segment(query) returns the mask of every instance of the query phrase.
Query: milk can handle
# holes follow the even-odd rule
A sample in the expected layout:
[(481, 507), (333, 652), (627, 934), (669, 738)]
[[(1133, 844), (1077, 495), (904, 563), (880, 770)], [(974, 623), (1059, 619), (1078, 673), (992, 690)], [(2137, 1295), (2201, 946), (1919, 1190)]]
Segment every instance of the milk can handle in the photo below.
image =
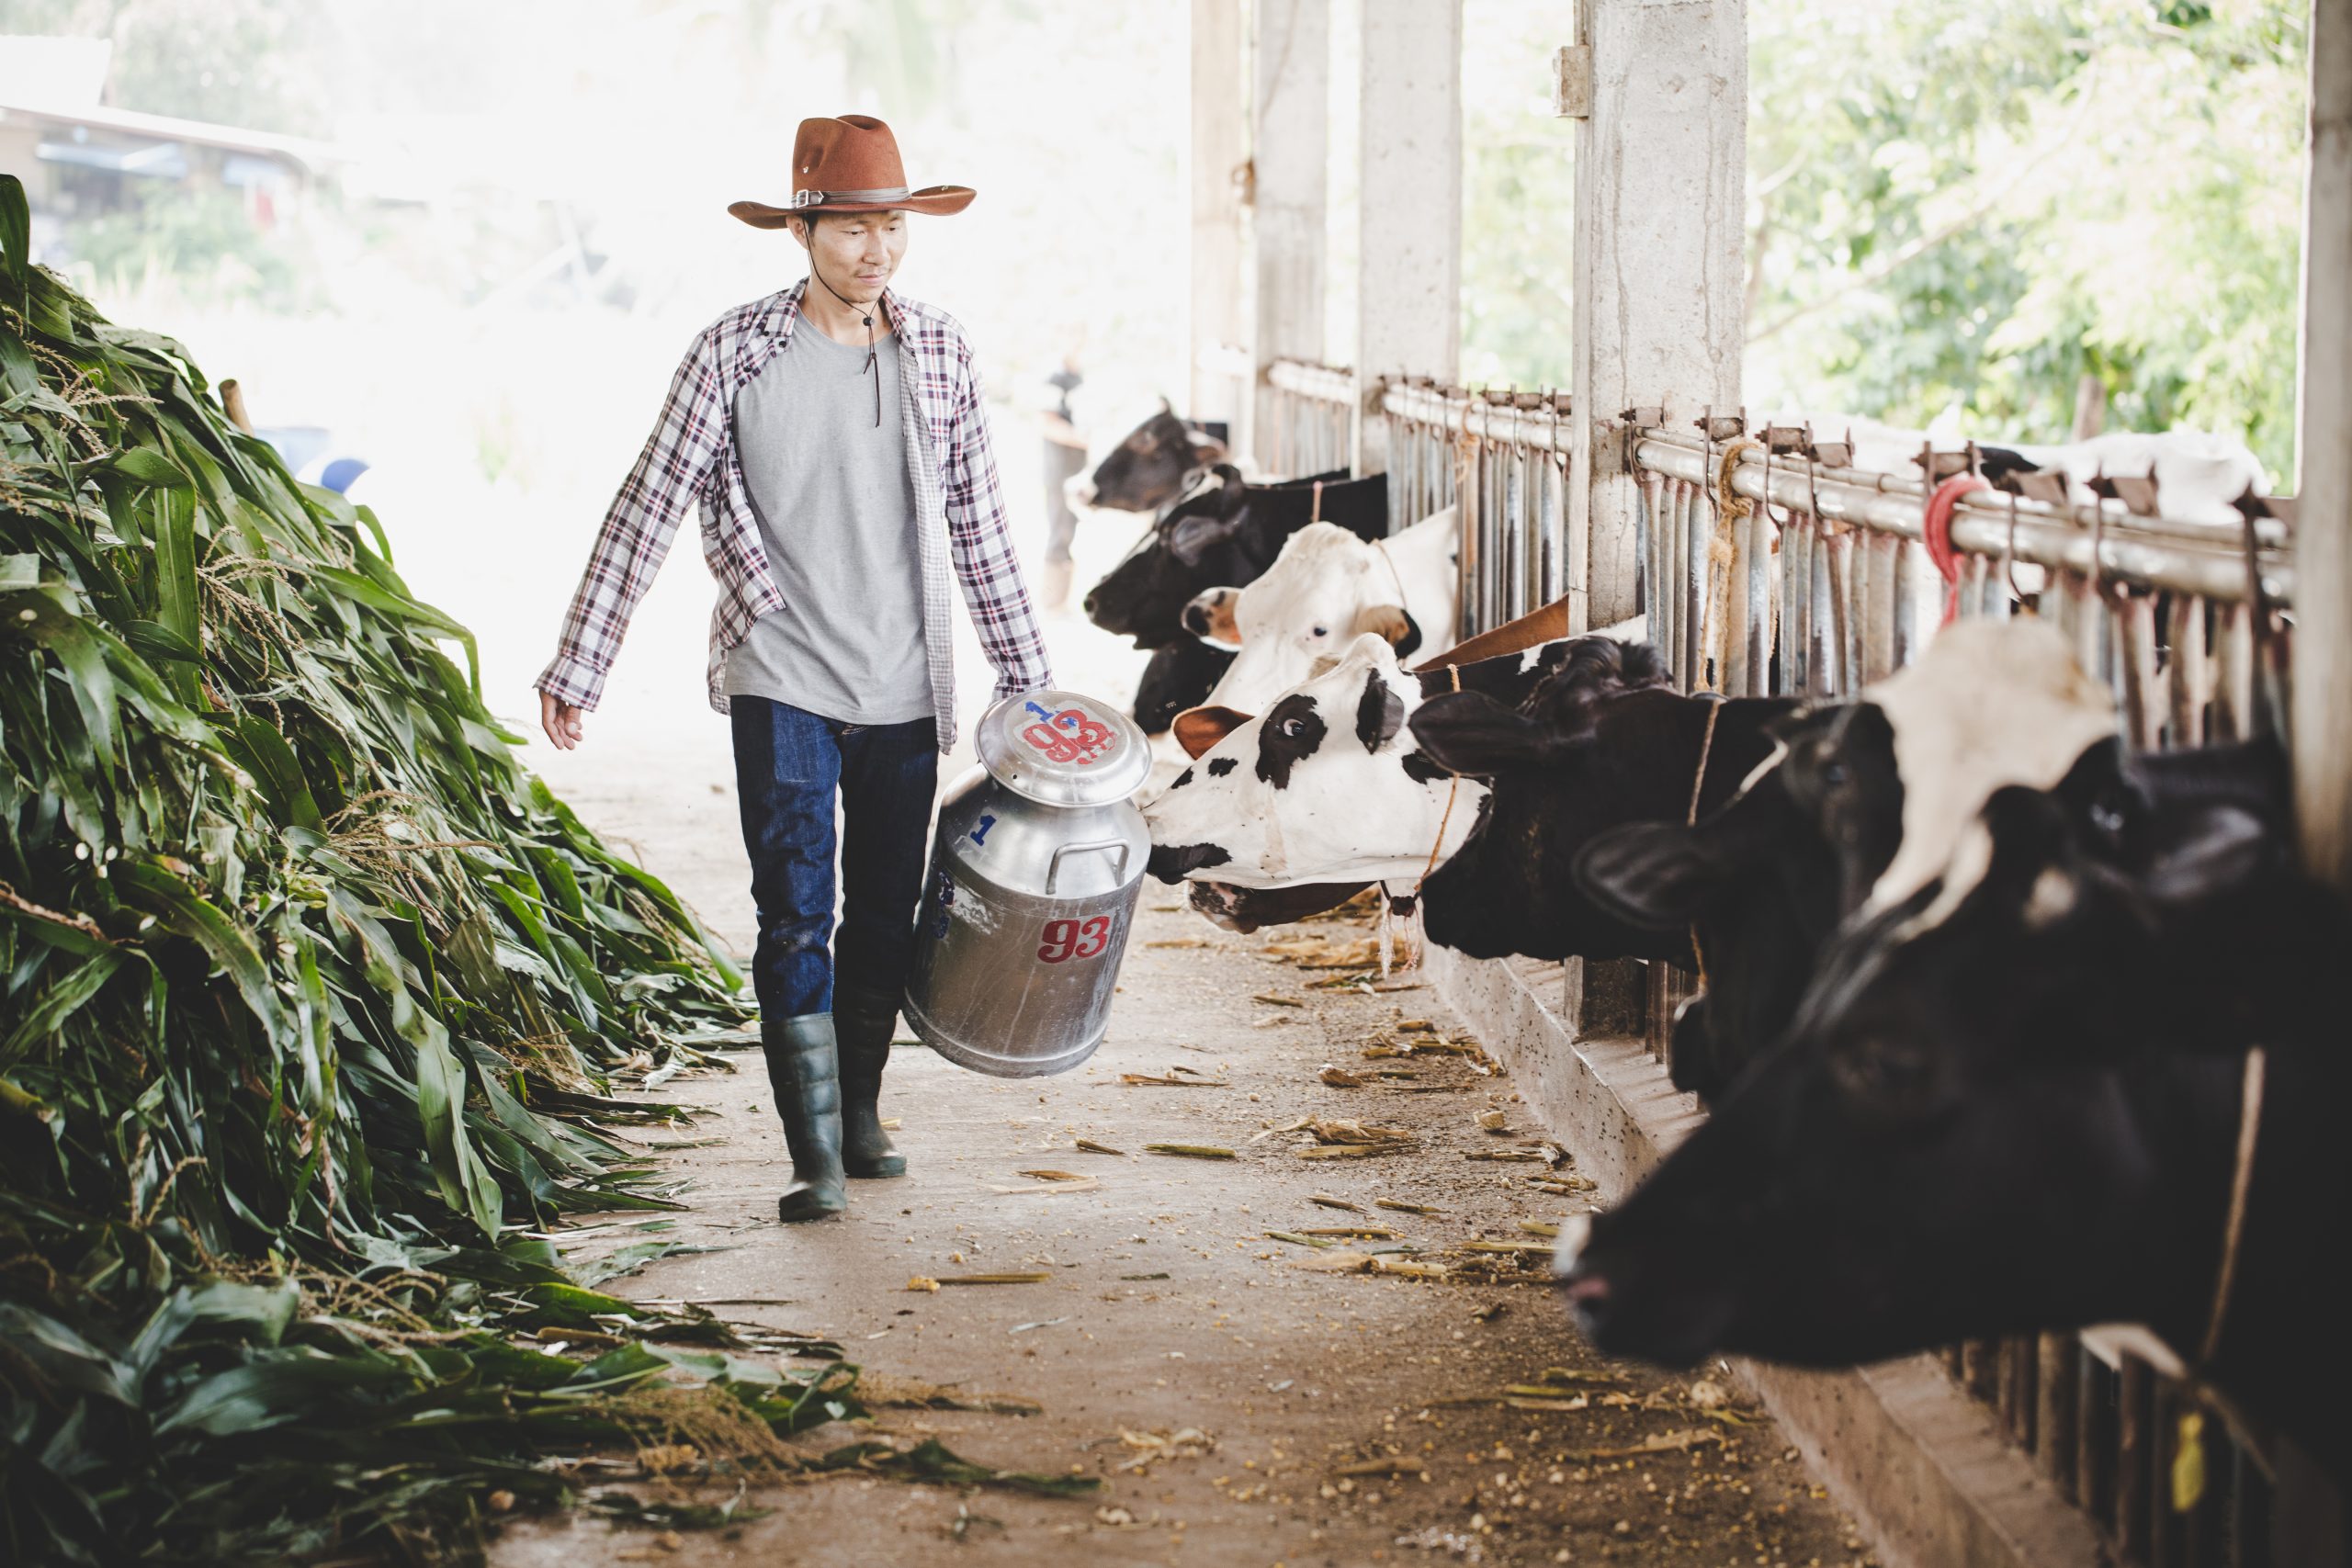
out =
[(1114, 840), (1064, 845), (1057, 848), (1051, 857), (1046, 883), (1046, 894), (1053, 895), (1060, 865), (1065, 855), (1114, 849), (1118, 852), (1114, 875), (1123, 882), (1128, 859), (1128, 846), (1125, 840)]

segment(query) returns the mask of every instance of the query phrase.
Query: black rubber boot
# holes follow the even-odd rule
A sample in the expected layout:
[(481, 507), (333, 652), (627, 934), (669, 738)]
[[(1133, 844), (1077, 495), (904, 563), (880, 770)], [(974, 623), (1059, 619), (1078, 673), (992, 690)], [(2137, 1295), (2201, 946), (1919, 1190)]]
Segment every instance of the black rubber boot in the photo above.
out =
[(878, 1098), (899, 1010), (897, 995), (837, 987), (833, 1017), (838, 1043), (842, 1095), (843, 1168), (849, 1177), (865, 1179), (903, 1177), (908, 1164), (879, 1122)]
[(765, 1024), (763, 1046), (794, 1170), (794, 1180), (778, 1200), (779, 1219), (787, 1223), (838, 1217), (848, 1206), (843, 1179), (842, 1096), (834, 1021), (831, 1013), (805, 1014)]

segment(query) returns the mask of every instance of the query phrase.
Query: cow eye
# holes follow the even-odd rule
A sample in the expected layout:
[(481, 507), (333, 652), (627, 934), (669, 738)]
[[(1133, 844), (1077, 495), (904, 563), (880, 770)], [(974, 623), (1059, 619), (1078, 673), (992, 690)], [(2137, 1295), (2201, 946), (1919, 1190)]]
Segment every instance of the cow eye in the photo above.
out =
[(1916, 1043), (1882, 1035), (1866, 1038), (1837, 1056), (1838, 1074), (1849, 1091), (1879, 1109), (1901, 1112), (1925, 1110), (1935, 1088), (1937, 1076), (1931, 1049)]
[(1322, 626), (1317, 626), (1312, 628), (1312, 635), (1319, 638), (1329, 636), (1328, 628)]
[(1294, 716), (1283, 721), (1279, 728), (1282, 734), (1287, 738), (1295, 739), (1304, 733), (1305, 726), (1300, 718)]
[(1827, 785), (1833, 787), (1842, 786), (1847, 781), (1849, 776), (1847, 767), (1841, 762), (1834, 761), (1826, 763), (1821, 770), (1822, 780)]

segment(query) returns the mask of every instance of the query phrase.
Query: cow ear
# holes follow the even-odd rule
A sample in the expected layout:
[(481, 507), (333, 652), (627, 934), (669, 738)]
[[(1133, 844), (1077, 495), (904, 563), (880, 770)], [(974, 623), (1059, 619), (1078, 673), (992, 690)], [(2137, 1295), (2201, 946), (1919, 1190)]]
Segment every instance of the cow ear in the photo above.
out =
[(1190, 758), (1197, 759), (1235, 730), (1250, 722), (1253, 716), (1226, 706), (1198, 706), (1180, 712), (1171, 722), (1170, 732)]
[(1367, 672), (1365, 684), (1356, 708), (1356, 734), (1368, 753), (1374, 752), (1394, 739), (1406, 718), (1403, 700), (1388, 683), (1382, 670), (1375, 668)]
[(2177, 825), (2167, 825), (2143, 882), (2148, 892), (2161, 902), (2189, 905), (2215, 898), (2244, 887), (2279, 861), (2279, 846), (2259, 817), (2237, 805), (2214, 804), (2187, 815)]
[(1227, 462), (1228, 458), (1228, 448), (1222, 443), (1211, 437), (1193, 443), (1193, 454), (1194, 465), (1204, 468)]
[(1543, 760), (1555, 749), (1549, 732), (1531, 719), (1479, 692), (1442, 694), (1425, 703), (1412, 714), (1408, 725), (1423, 750), (1440, 766), (1452, 772), (1473, 776), (1488, 776)]
[(1595, 837), (1575, 858), (1571, 873), (1577, 887), (1609, 914), (1645, 930), (1673, 931), (1689, 925), (1730, 879), (1734, 868), (1702, 830), (1676, 823), (1632, 823)]

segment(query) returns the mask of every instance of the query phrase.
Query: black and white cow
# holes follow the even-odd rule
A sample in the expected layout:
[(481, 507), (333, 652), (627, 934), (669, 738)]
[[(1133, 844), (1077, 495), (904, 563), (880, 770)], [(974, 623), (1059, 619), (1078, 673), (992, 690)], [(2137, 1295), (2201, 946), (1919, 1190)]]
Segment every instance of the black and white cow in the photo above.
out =
[(1139, 513), (1159, 513), (1227, 456), (1224, 440), (1203, 426), (1188, 423), (1164, 406), (1121, 440), (1097, 465), (1088, 481), (1071, 491), (1070, 499), (1080, 506)]
[(1361, 537), (1378, 537), (1386, 528), (1387, 491), (1385, 474), (1353, 481), (1341, 471), (1294, 482), (1254, 485), (1228, 464), (1216, 468), (1216, 483), (1190, 495), (1144, 533), (1133, 548), (1086, 596), (1082, 605), (1090, 620), (1105, 631), (1131, 637), (1138, 648), (1156, 649), (1193, 637), (1181, 618), (1186, 604), (1197, 592), (1222, 583), (1255, 581), (1277, 559), (1289, 537), (1318, 520), (1331, 523)]
[(1236, 657), (1205, 701), (1254, 713), (1305, 680), (1317, 663), (1344, 650), (1361, 633), (1377, 633), (1401, 655), (1427, 660), (1454, 645), (1458, 616), (1457, 511), (1450, 506), (1391, 536), (1362, 536), (1324, 523), (1301, 529), (1284, 542), (1278, 558), (1246, 586), (1223, 585), (1196, 595), (1186, 611), (1185, 625), (1198, 635), (1224, 636), (1237, 644)]
[(1385, 475), (1351, 482), (1342, 472), (1281, 485), (1250, 485), (1229, 466), (1217, 468), (1219, 483), (1187, 499), (1147, 530), (1136, 547), (1085, 596), (1085, 612), (1097, 626), (1154, 651), (1139, 683), (1135, 715), (1148, 734), (1162, 734), (1174, 714), (1203, 702), (1233, 661), (1231, 652), (1204, 645), (1183, 626), (1181, 617), (1186, 604), (1204, 588), (1224, 582), (1254, 581), (1276, 559), (1287, 539), (1318, 515), (1370, 537), (1386, 528), (1387, 492)]
[[(1229, 891), (1196, 904), (1211, 914), (1247, 909), (1251, 902), (1229, 890), (1290, 890), (1306, 883), (1329, 890), (1329, 908), (1374, 881), (1402, 894), (1466, 835), (1484, 785), (1457, 780), (1422, 753), (1405, 723), (1425, 701), (1452, 688), (1513, 704), (1541, 684), (1594, 692), (1651, 685), (1667, 678), (1657, 650), (1601, 634), (1551, 643), (1519, 654), (1477, 661), (1454, 671), (1405, 671), (1385, 638), (1367, 632), (1319, 673), (1281, 696), (1260, 716), (1222, 709), (1200, 709), (1178, 720), (1177, 735), (1195, 759), (1144, 812), (1154, 842), (1149, 869), (1164, 881), (1185, 879)], [(1271, 902), (1295, 919), (1308, 911), (1293, 897)]]
[(1951, 852), (1991, 791), (2006, 784), (2051, 786), (2115, 728), (2112, 695), (2080, 671), (2063, 637), (2039, 620), (1963, 622), (1947, 630), (1916, 664), (1866, 689), (1855, 703), (1792, 714), (1770, 727), (1779, 749), (1726, 806), (1692, 825), (1672, 820), (1627, 825), (1591, 840), (1571, 864), (1579, 892), (1620, 919), (1660, 932), (1690, 933), (1709, 984), (1675, 1023), (1673, 1081), (1711, 1100), (1786, 1022), (1813, 970), (1813, 960), (1838, 923), (1868, 906), (1883, 907), (1906, 899)]
[[(2137, 1322), (2188, 1356), (2207, 1333), (2239, 1139), (2247, 1048), (2267, 1046), (2267, 1078), (2238, 1268), (2218, 1358), (2202, 1371), (2255, 1416), (2283, 1427), (2343, 1473), (2352, 1457), (2340, 1411), (2352, 1387), (2341, 1358), (2311, 1353), (2333, 1335), (2348, 1283), (2346, 1250), (2324, 1240), (2352, 1198), (2352, 1148), (2335, 1117), (2352, 1084), (2341, 1026), (2352, 938), (2342, 902), (2294, 873), (2282, 792), (2243, 777), (2165, 801), (2126, 776), (2124, 819), (2082, 803), (2118, 798), (2100, 773), (2132, 767), (2104, 746), (2061, 791), (1996, 790), (1944, 878), (1839, 933), (1788, 1033), (1752, 1066), (1702, 1126), (1620, 1207), (1563, 1235), (1562, 1288), (1600, 1348), (1682, 1365), (1723, 1352), (1817, 1366), (1851, 1365), (1967, 1338)], [(2277, 770), (2252, 754), (2219, 766)]]

